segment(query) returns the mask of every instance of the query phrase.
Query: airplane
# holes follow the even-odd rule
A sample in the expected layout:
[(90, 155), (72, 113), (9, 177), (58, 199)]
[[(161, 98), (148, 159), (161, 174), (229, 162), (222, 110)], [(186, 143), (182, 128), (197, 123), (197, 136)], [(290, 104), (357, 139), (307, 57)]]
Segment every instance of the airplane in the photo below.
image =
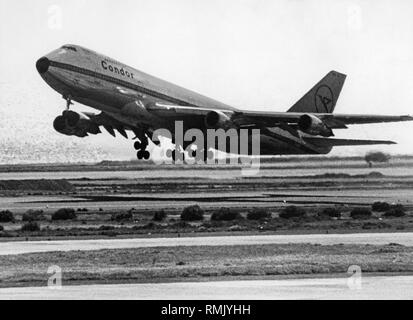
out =
[[(285, 112), (246, 111), (228, 105), (144, 73), (106, 56), (80, 46), (67, 44), (40, 58), (36, 63), (37, 70), (46, 83), (66, 99), (66, 109), (53, 122), (54, 129), (60, 133), (71, 136), (84, 137), (101, 133), (101, 126), (115, 137), (115, 130), (128, 139), (127, 131), (133, 131), (136, 140), (134, 144), (138, 159), (148, 160), (151, 156), (147, 149), (150, 140), (160, 143), (152, 136), (157, 129), (165, 128), (174, 133), (175, 121), (182, 121), (184, 130), (195, 128), (204, 132), (209, 129), (260, 129), (260, 155), (280, 155), (327, 154), (336, 146), (346, 146), (388, 144), (396, 144), (392, 141), (340, 139), (333, 138), (335, 129), (345, 129), (350, 125), (388, 122), (411, 121), (413, 117), (408, 115), (396, 116), (352, 114), (332, 114), (347, 76), (337, 71), (331, 71), (290, 108)], [(101, 113), (78, 113), (70, 109), (74, 101), (96, 109)], [(186, 151), (191, 142), (185, 142), (179, 147)]]

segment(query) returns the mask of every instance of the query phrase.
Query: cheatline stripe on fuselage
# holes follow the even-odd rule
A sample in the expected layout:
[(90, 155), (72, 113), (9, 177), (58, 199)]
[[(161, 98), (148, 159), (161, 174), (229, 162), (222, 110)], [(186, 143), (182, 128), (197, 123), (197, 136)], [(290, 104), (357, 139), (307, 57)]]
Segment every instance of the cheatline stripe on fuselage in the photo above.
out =
[(71, 71), (79, 73), (84, 75), (91, 76), (116, 84), (121, 85), (127, 88), (135, 90), (152, 96), (169, 102), (175, 103), (181, 106), (190, 106), (197, 107), (197, 105), (191, 104), (185, 101), (178, 99), (172, 97), (146, 88), (123, 80), (103, 74), (93, 71), (68, 64), (54, 61), (50, 61), (51, 66)]
[[(138, 91), (169, 102), (176, 103), (182, 106), (189, 106), (198, 107), (195, 105), (189, 103), (149, 89), (120, 79), (103, 74), (87, 69), (64, 63), (54, 61), (50, 61), (50, 66), (59, 68), (79, 73), (81, 74), (98, 78), (102, 80), (110, 82), (114, 84), (118, 84), (130, 89)], [(317, 155), (318, 152), (303, 144), (299, 143), (275, 133), (271, 132), (270, 136), (275, 139), (278, 139), (284, 142), (289, 143), (293, 142), (294, 146), (298, 148)]]

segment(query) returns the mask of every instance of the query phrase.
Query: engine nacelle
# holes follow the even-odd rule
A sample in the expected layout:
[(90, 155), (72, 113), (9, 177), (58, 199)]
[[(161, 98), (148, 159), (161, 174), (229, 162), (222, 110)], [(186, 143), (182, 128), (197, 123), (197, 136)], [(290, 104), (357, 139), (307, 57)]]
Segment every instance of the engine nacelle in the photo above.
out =
[(89, 134), (97, 134), (101, 132), (98, 125), (93, 122), (87, 118), (83, 115), (69, 110), (65, 110), (61, 116), (56, 117), (53, 123), (54, 129), (59, 133), (71, 136), (85, 137)]
[(310, 114), (305, 114), (300, 117), (300, 118), (298, 122), (298, 126), (300, 130), (308, 134), (313, 135), (320, 135), (324, 137), (329, 137), (334, 135), (332, 131), (322, 120), (315, 116)]
[(218, 111), (210, 111), (205, 117), (205, 126), (209, 129), (216, 129), (220, 128), (227, 129), (234, 127), (233, 123), (232, 122), (229, 117), (222, 112)]

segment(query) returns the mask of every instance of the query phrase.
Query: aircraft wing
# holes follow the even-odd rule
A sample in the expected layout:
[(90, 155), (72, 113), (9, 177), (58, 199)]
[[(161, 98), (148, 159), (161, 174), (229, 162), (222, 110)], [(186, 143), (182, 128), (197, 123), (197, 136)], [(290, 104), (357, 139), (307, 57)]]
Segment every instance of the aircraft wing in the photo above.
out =
[(408, 115), (397, 116), (387, 115), (371, 115), (349, 114), (315, 113), (278, 112), (253, 111), (229, 110), (219, 110), (212, 108), (203, 108), (187, 106), (180, 106), (156, 103), (148, 106), (147, 110), (161, 116), (184, 115), (206, 115), (210, 112), (222, 112), (229, 116), (234, 123), (240, 126), (276, 126), (288, 124), (298, 124), (301, 117), (305, 114), (311, 114), (324, 122), (331, 129), (347, 128), (347, 125), (391, 122), (412, 121), (413, 117)]

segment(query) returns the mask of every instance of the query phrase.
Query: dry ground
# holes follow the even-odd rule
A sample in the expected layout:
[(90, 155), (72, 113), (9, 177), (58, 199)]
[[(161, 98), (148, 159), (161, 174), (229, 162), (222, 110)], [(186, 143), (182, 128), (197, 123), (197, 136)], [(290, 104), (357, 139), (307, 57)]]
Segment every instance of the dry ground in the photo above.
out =
[(361, 245), (334, 245), (326, 246), (306, 244), (288, 244), (284, 245), (261, 245), (209, 247), (149, 248), (114, 250), (56, 252), (4, 256), (0, 256), (0, 286), (5, 287), (25, 285), (45, 285), (49, 276), (46, 271), (52, 264), (62, 268), (64, 284), (96, 282), (102, 283), (127, 281), (132, 282), (177, 281), (184, 279), (198, 280), (203, 279), (225, 279), (236, 277), (287, 275), (311, 275), (346, 274), (350, 265), (359, 265), (364, 273), (413, 272), (413, 248), (394, 244), (383, 246)]

